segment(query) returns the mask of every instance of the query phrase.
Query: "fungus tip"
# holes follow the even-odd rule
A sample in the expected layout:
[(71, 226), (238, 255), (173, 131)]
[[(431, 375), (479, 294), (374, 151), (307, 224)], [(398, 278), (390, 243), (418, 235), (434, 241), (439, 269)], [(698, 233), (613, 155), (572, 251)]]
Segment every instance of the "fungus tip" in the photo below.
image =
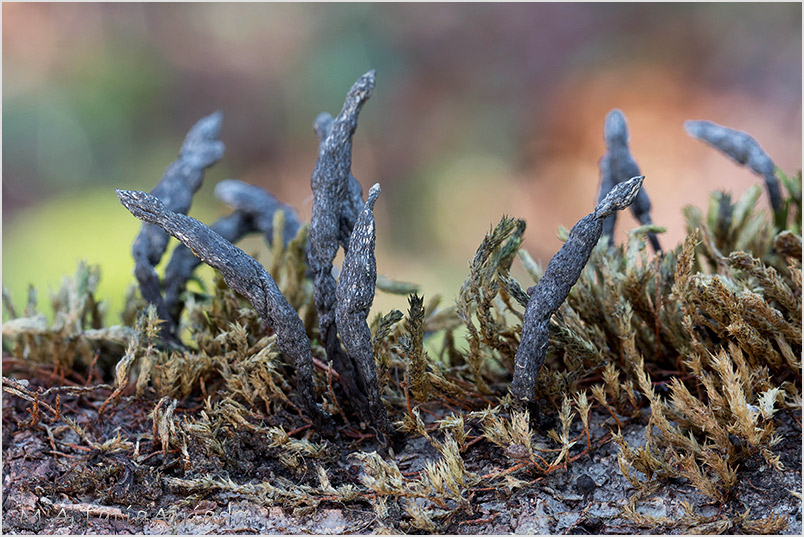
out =
[(374, 202), (379, 195), (381, 191), (380, 184), (376, 182), (369, 190), (367, 203), (369, 203), (373, 206)]

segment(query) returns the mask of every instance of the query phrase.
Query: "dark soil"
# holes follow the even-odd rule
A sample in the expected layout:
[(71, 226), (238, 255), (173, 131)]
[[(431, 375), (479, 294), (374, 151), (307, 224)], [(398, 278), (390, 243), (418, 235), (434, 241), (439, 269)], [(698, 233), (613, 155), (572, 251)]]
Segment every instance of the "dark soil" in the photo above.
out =
[[(3, 532), (32, 534), (189, 533), (357, 533), (418, 531), (401, 521), (403, 513), (389, 501), (388, 515), (380, 519), (369, 498), (342, 504), (325, 501), (313, 508), (284, 509), (276, 505), (263, 505), (229, 492), (189, 493), (171, 488), (165, 480), (171, 477), (193, 478), (208, 474), (226, 475), (236, 484), (285, 478), (299, 484), (317, 484), (316, 469), (307, 458), (293, 472), (278, 461), (280, 451), (255, 434), (243, 433), (228, 439), (223, 457), (208, 457), (200, 446), (187, 445), (188, 457), (174, 450), (163, 453), (161, 443), (153, 441), (151, 415), (156, 401), (124, 394), (119, 403), (107, 408), (100, 422), (97, 410), (110, 391), (102, 389), (79, 396), (61, 395), (61, 412), (81, 426), (93, 440), (101, 443), (116, 436), (130, 443), (106, 451), (89, 448), (72, 429), (42, 412), (33, 420), (31, 402), (3, 393)], [(449, 514), (439, 531), (452, 534), (527, 533), (554, 534), (688, 533), (692, 530), (733, 533), (741, 531), (729, 522), (750, 508), (750, 519), (776, 515), (788, 518), (785, 534), (801, 534), (802, 441), (800, 422), (791, 414), (782, 412), (777, 420), (781, 441), (774, 449), (786, 469), (783, 473), (769, 467), (759, 454), (741, 464), (738, 483), (726, 505), (714, 503), (683, 480), (666, 481), (634, 504), (642, 521), (624, 515), (623, 510), (636, 491), (619, 471), (616, 445), (609, 441), (610, 417), (593, 411), (590, 431), (595, 449), (568, 464), (566, 468), (542, 476), (526, 469), (510, 474), (527, 485), (516, 488), (471, 489), (469, 508)], [(373, 451), (372, 438), (357, 439), (340, 436), (329, 443), (327, 474), (333, 486), (350, 483), (365, 491), (360, 479), (362, 468), (351, 455), (354, 451)], [(483, 440), (468, 447), (463, 455), (468, 470), (482, 476), (511, 466), (509, 454)], [(403, 474), (411, 475), (440, 456), (425, 438), (410, 438), (395, 458)], [(312, 434), (299, 417), (291, 414), (265, 418), (283, 426), (297, 438)], [(623, 436), (633, 446), (644, 442), (645, 418), (624, 422)], [(37, 378), (30, 372), (16, 376), (29, 379), (29, 387), (70, 384), (70, 379)], [(695, 528), (684, 522), (683, 501), (689, 502), (701, 518)], [(202, 402), (189, 400), (175, 412), (200, 413)]]

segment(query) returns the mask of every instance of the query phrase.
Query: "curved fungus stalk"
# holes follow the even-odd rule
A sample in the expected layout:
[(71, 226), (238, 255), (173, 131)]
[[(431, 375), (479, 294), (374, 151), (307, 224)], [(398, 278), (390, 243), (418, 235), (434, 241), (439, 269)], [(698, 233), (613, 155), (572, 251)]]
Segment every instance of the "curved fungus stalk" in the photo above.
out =
[(578, 279), (604, 229), (604, 219), (631, 205), (637, 197), (645, 176), (637, 176), (627, 181), (616, 184), (594, 210), (577, 222), (570, 231), (569, 238), (549, 262), (543, 276), (533, 290), (525, 310), (520, 343), (515, 356), (515, 366), (511, 390), (516, 400), (525, 403), (535, 403), (535, 392), (537, 376), (545, 360), (548, 344), (550, 319), (567, 297), (572, 287)]
[[(190, 207), (194, 193), (201, 187), (205, 169), (211, 166), (222, 158), (224, 151), (224, 144), (218, 139), (222, 120), (222, 113), (216, 112), (197, 122), (189, 131), (182, 146), (178, 159), (169, 165), (159, 183), (151, 190), (151, 194), (161, 200), (167, 209), (173, 212), (186, 214)], [(169, 322), (166, 338), (174, 339), (172, 318), (162, 296), (162, 284), (155, 269), (167, 247), (169, 236), (160, 227), (144, 223), (132, 246), (132, 254), (135, 261), (135, 275), (138, 281), (143, 298), (157, 307), (157, 312), (160, 318)]]
[(782, 197), (776, 173), (776, 166), (768, 155), (754, 138), (745, 132), (722, 126), (710, 121), (700, 120), (691, 120), (684, 123), (684, 127), (689, 135), (714, 147), (738, 163), (747, 167), (764, 179), (772, 209), (776, 213), (782, 210)]
[(281, 202), (272, 194), (262, 187), (250, 184), (234, 179), (227, 179), (216, 184), (214, 191), (216, 197), (237, 211), (248, 216), (253, 223), (254, 228), (263, 234), (267, 242), (271, 244), (273, 239), (274, 215), (277, 210), (281, 210), (284, 214), (283, 244), (287, 246), (296, 236), (302, 225), (296, 211), (290, 206)]
[[(169, 324), (169, 330), (175, 333), (183, 307), (181, 296), (186, 287), (187, 281), (191, 278), (194, 271), (202, 262), (190, 249), (183, 244), (179, 244), (173, 251), (164, 273), (164, 304), (170, 316)], [(250, 217), (240, 211), (236, 211), (231, 214), (220, 218), (211, 225), (211, 229), (233, 245), (248, 234), (256, 230)]]

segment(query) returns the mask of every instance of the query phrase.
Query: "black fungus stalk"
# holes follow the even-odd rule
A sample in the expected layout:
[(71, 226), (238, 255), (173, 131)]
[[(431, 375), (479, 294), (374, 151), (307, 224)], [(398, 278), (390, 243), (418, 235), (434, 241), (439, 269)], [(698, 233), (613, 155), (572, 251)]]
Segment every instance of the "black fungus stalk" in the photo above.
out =
[(347, 250), (350, 231), (345, 224), (343, 209), (349, 198), (349, 179), (351, 171), (352, 138), (357, 126), (358, 114), (371, 95), (375, 82), (375, 73), (373, 69), (358, 79), (347, 94), (343, 108), (336, 118), (330, 122), (317, 123), (316, 131), (323, 137), (319, 146), (318, 158), (311, 179), (311, 187), (313, 194), (313, 203), (309, 237), (308, 259), (314, 282), (314, 297), (318, 318), (321, 339), (329, 359), (340, 375), (341, 383), (348, 397), (356, 407), (362, 410), (366, 408), (367, 403), (365, 386), (361, 386), (356, 366), (342, 350), (338, 341), (335, 315), (336, 283), (332, 273), (333, 264), (339, 245), (343, 245)]
[[(197, 122), (189, 131), (182, 146), (179, 157), (166, 170), (161, 180), (150, 193), (159, 199), (170, 211), (185, 214), (190, 208), (193, 195), (201, 186), (205, 169), (221, 159), (224, 151), (224, 144), (218, 139), (222, 118), (221, 112), (215, 112)], [(167, 247), (169, 236), (159, 227), (146, 223), (142, 227), (132, 246), (132, 253), (135, 263), (135, 275), (138, 281), (143, 298), (150, 303), (156, 305), (158, 314), (161, 319), (168, 321), (172, 318), (161, 296), (162, 288), (159, 277), (155, 269)]]
[(764, 179), (772, 209), (777, 214), (782, 208), (782, 199), (778, 180), (775, 173), (776, 167), (772, 160), (755, 139), (747, 133), (722, 126), (709, 121), (696, 120), (684, 122), (684, 127), (688, 134), (713, 146), (740, 164), (746, 166)]
[[(630, 152), (628, 143), (629, 137), (625, 115), (620, 110), (614, 109), (607, 115), (604, 125), (604, 139), (608, 150), (600, 160), (601, 186), (598, 202), (602, 202), (609, 192), (619, 183), (641, 174), (640, 169)], [(651, 210), (651, 203), (646, 191), (642, 188), (631, 206), (632, 213), (642, 225), (652, 225)], [(616, 222), (616, 214), (612, 214), (603, 222), (603, 234), (609, 238), (609, 244), (614, 245), (613, 235)], [(655, 252), (661, 252), (661, 246), (655, 233), (649, 232), (648, 238)]]
[(394, 435), (384, 406), (380, 396), (373, 353), (371, 334), (367, 319), (374, 298), (377, 273), (375, 255), (375, 225), (373, 208), (380, 191), (379, 183), (370, 188), (368, 198), (355, 223), (336, 289), (336, 320), (341, 339), (348, 356), (357, 366), (358, 373), (366, 390), (371, 420), (378, 433), (378, 438), (384, 445)]
[(272, 244), (273, 238), (273, 229), (274, 213), (278, 210), (284, 211), (285, 221), (283, 235), (283, 242), (286, 247), (294, 239), (302, 225), (298, 215), (292, 207), (281, 202), (265, 189), (255, 185), (251, 185), (234, 179), (220, 181), (215, 187), (214, 193), (216, 197), (236, 210), (249, 216), (255, 228), (262, 232), (268, 244)]
[(627, 181), (616, 184), (590, 215), (583, 217), (571, 230), (568, 239), (550, 261), (542, 277), (534, 288), (525, 310), (520, 344), (516, 352), (512, 391), (515, 399), (527, 403), (534, 403), (537, 376), (544, 362), (548, 345), (550, 319), (566, 298), (581, 273), (603, 232), (605, 218), (631, 205), (637, 197), (645, 176), (637, 176)]
[(294, 360), (297, 380), (297, 391), (302, 404), (320, 429), (325, 432), (330, 430), (331, 424), (326, 414), (315, 402), (313, 375), (313, 362), (310, 345), (303, 323), (296, 312), (281, 293), (273, 279), (262, 265), (205, 225), (192, 217), (170, 211), (157, 197), (140, 191), (117, 190), (117, 195), (124, 206), (137, 218), (159, 227), (182, 242), (207, 264), (220, 271), (226, 283), (235, 291), (246, 297), (261, 317), (277, 333), (277, 342), (280, 352)]

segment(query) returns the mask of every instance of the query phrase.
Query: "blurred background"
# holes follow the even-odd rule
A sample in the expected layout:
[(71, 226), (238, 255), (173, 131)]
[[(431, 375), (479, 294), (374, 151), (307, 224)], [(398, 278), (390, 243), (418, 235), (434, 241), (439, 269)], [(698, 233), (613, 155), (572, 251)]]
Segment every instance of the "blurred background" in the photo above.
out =
[[(629, 122), (632, 152), (647, 177), (645, 186), (654, 203), (654, 222), (669, 229), (661, 241), (669, 249), (684, 236), (681, 208), (688, 203), (704, 207), (710, 190), (727, 188), (737, 196), (760, 179), (683, 132), (685, 119), (707, 119), (751, 133), (787, 174), (802, 168), (802, 75), (801, 4), (236, 4), (3, 4), (2, 278), (19, 308), (24, 305), (27, 284), (37, 285), (41, 305), (83, 258), (103, 268), (99, 295), (109, 303), (108, 322), (116, 323), (126, 287), (134, 281), (129, 247), (140, 225), (118, 202), (113, 188), (150, 190), (176, 156), (187, 130), (197, 119), (218, 109), (224, 113), (225, 158), (210, 170), (189, 214), (209, 223), (230, 210), (211, 195), (216, 181), (234, 177), (266, 188), (297, 209), (306, 222), (311, 214), (310, 178), (319, 144), (311, 126), (318, 112), (338, 113), (350, 84), (371, 68), (377, 69), (377, 88), (361, 114), (354, 146), (353, 172), (366, 189), (377, 180), (384, 188), (376, 209), (378, 270), (388, 277), (421, 283), (425, 296), (441, 293), (453, 300), (467, 272), (467, 263), (485, 233), (504, 213), (528, 220), (524, 245), (543, 266), (562, 243), (555, 237), (558, 226), (570, 227), (593, 208), (597, 196), (604, 116), (614, 107), (624, 110)], [(271, 252), (254, 236), (239, 244), (267, 264)], [(407, 308), (405, 297), (377, 296), (376, 309)], [(617, 240), (636, 224), (629, 212), (618, 219)]]

